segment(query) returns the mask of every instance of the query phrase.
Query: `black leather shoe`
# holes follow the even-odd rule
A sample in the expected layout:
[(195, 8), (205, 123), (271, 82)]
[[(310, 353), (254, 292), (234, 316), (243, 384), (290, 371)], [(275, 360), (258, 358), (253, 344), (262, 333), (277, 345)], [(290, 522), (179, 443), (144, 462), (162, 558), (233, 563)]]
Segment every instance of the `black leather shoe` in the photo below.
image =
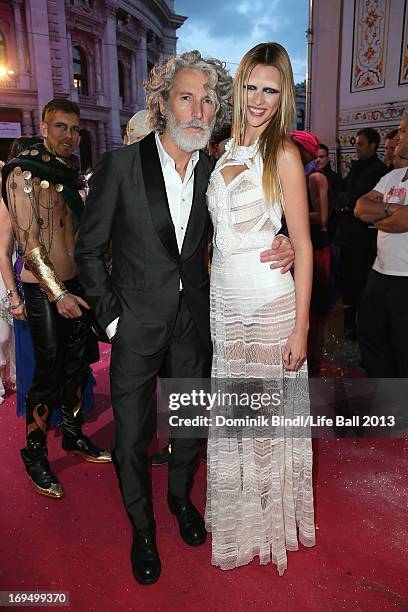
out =
[(159, 466), (168, 463), (171, 452), (171, 444), (169, 443), (166, 445), (158, 451), (151, 456), (150, 461), (153, 466)]
[(111, 454), (92, 443), (90, 439), (82, 433), (74, 437), (68, 433), (64, 432), (62, 440), (62, 448), (70, 454), (75, 454), (81, 456), (85, 461), (103, 463), (111, 462)]
[(184, 499), (175, 498), (175, 497), (169, 494), (168, 497), (168, 503), (170, 511), (178, 519), (180, 534), (185, 543), (191, 546), (198, 546), (204, 543), (206, 539), (206, 532), (203, 519), (198, 511), (188, 498)]
[(21, 456), (25, 465), (27, 474), (33, 485), (36, 492), (47, 497), (60, 498), (63, 496), (63, 490), (61, 484), (51, 470), (47, 455), (47, 448), (39, 444), (34, 444), (20, 450)]
[(134, 529), (133, 536), (133, 542), (131, 550), (131, 559), (133, 574), (137, 582), (144, 585), (149, 585), (155, 583), (161, 575), (161, 563), (157, 548), (155, 534), (153, 530), (138, 530)]

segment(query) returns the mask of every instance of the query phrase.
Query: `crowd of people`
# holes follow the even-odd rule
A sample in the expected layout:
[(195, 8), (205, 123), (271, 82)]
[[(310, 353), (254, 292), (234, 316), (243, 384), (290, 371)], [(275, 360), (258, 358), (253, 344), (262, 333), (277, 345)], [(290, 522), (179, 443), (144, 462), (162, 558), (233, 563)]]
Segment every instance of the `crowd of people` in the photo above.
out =
[[(52, 418), (62, 426), (62, 448), (93, 463), (114, 463), (124, 504), (133, 527), (131, 562), (135, 579), (142, 584), (156, 583), (161, 572), (149, 475), (148, 450), (154, 431), (153, 407), (157, 378), (212, 379), (212, 384), (239, 394), (252, 378), (269, 391), (280, 389), (280, 415), (308, 416), (310, 408), (307, 386), (308, 376), (318, 374), (327, 317), (340, 292), (343, 304), (346, 335), (360, 341), (363, 366), (370, 377), (407, 377), (406, 309), (402, 297), (407, 293), (408, 259), (407, 239), (408, 118), (403, 116), (398, 132), (389, 132), (385, 142), (385, 164), (376, 156), (381, 137), (372, 127), (356, 132), (356, 158), (344, 180), (332, 169), (328, 149), (313, 132), (292, 129), (295, 112), (295, 92), (290, 59), (278, 43), (262, 43), (244, 54), (233, 81), (222, 61), (204, 58), (195, 50), (157, 63), (145, 84), (147, 108), (129, 121), (122, 148), (105, 153), (83, 183), (78, 178), (78, 164), (74, 153), (79, 139), (80, 107), (69, 100), (54, 99), (44, 106), (40, 127), (41, 138), (17, 139), (2, 170), (2, 199), (0, 203), (1, 341), (0, 363), (3, 380), (8, 361), (11, 381), (17, 380), (21, 408), (26, 420), (26, 445), (21, 450), (22, 463), (36, 492), (54, 498), (63, 497), (63, 489), (48, 460), (47, 431)], [(164, 457), (168, 464), (168, 505), (178, 522), (181, 537), (189, 546), (199, 546), (212, 533), (212, 563), (226, 570), (248, 563), (257, 555), (262, 564), (272, 561), (282, 575), (287, 567), (287, 551), (315, 544), (311, 435), (296, 437), (276, 427), (257, 435), (250, 426), (227, 432), (210, 424), (208, 442), (207, 500), (204, 519), (189, 497), (201, 440), (174, 435)], [(93, 444), (83, 431), (82, 414), (93, 403), (91, 364), (98, 360), (97, 337), (112, 343), (110, 377), (115, 433), (113, 454)]]

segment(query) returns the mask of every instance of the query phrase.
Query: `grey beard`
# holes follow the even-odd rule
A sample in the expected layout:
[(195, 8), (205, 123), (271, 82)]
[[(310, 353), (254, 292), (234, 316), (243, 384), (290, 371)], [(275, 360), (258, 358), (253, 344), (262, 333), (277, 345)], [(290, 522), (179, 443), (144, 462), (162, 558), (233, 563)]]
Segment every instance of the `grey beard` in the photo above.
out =
[[(169, 110), (166, 115), (166, 122), (170, 137), (174, 142), (178, 148), (186, 152), (191, 153), (199, 150), (207, 146), (209, 140), (214, 127), (216, 118), (215, 117), (209, 126), (200, 120), (194, 118), (191, 122), (184, 124), (178, 124), (173, 115)], [(203, 130), (203, 134), (187, 134), (185, 129), (189, 127), (199, 127)]]

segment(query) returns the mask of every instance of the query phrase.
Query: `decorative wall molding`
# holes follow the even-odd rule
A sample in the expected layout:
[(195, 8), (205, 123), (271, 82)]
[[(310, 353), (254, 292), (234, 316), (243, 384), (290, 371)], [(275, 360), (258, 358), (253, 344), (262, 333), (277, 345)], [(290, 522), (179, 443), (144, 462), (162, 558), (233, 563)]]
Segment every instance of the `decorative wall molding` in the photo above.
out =
[(405, 0), (404, 5), (403, 37), (402, 35), (401, 49), (400, 66), (399, 83), (401, 85), (408, 85), (408, 1)]
[(353, 58), (351, 77), (351, 92), (355, 92), (381, 88), (385, 86), (385, 63), (388, 28), (389, 0), (355, 0), (354, 13)]
[(408, 110), (408, 103), (397, 103), (395, 104), (387, 104), (370, 107), (361, 108), (344, 111), (340, 110), (338, 122), (340, 126), (360, 125), (364, 124), (365, 125), (373, 123), (389, 121), (398, 123), (404, 112)]

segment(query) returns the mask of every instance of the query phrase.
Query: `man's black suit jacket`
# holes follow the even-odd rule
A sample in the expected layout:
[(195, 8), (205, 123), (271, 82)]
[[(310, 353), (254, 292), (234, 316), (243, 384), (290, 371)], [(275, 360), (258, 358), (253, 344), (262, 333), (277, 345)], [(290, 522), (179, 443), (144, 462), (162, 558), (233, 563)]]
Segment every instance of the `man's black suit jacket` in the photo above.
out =
[[(187, 303), (202, 340), (211, 351), (209, 327), (209, 281), (205, 255), (210, 222), (207, 210), (205, 195), (211, 170), (211, 161), (202, 151), (194, 172), (194, 192), (191, 212), (181, 253), (179, 253), (154, 134), (154, 132), (138, 143), (104, 154), (97, 164), (83, 215), (76, 252), (80, 281), (89, 304), (93, 307), (98, 322), (104, 330), (116, 317), (120, 317), (118, 330), (140, 355), (151, 355), (164, 348), (171, 334), (177, 314), (179, 299), (179, 282), (181, 278)], [(107, 273), (104, 257), (112, 241), (112, 274)]]

